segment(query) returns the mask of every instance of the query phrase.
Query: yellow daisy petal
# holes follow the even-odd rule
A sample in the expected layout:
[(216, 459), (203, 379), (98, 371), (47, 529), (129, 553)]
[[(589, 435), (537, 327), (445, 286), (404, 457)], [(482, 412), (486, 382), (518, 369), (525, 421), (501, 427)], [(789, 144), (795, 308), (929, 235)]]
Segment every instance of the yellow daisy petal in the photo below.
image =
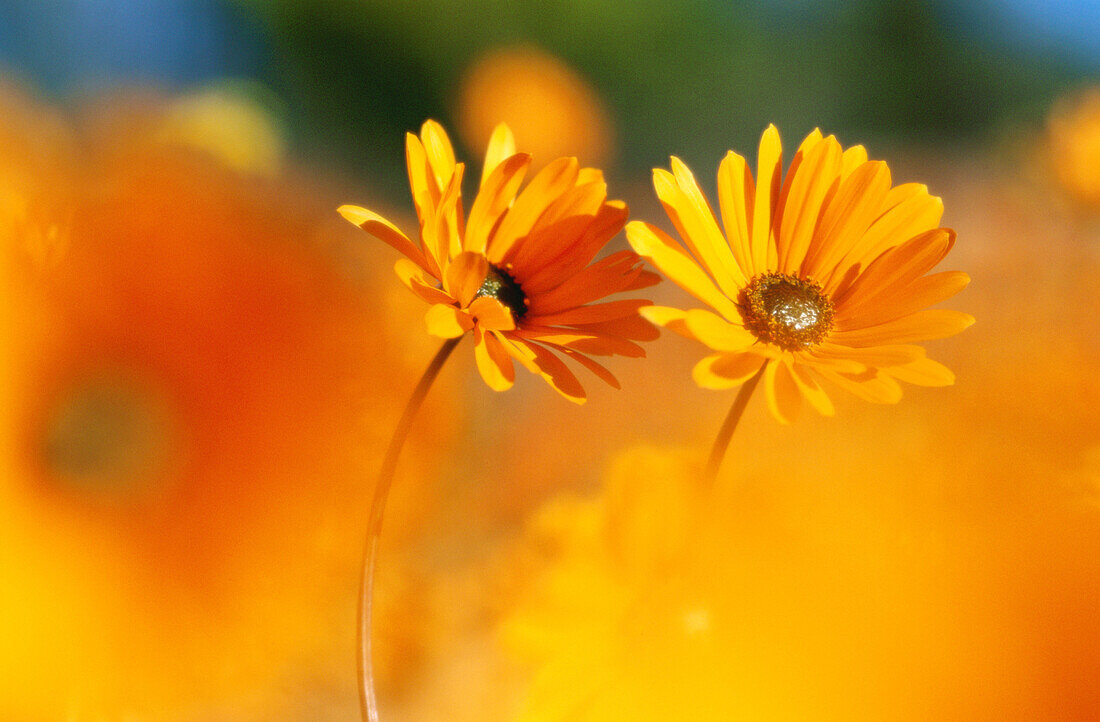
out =
[(749, 279), (757, 272), (767, 270), (755, 266), (752, 255), (752, 241), (749, 222), (751, 209), (754, 203), (755, 187), (751, 172), (744, 158), (730, 151), (723, 159), (719, 167), (717, 186), (720, 207), (723, 223), (730, 247), (744, 276)]
[(640, 255), (648, 259), (667, 277), (686, 291), (713, 308), (730, 321), (738, 320), (740, 316), (734, 301), (722, 293), (678, 243), (658, 228), (647, 223), (638, 221), (632, 221), (626, 225), (627, 238), (632, 248)]
[(835, 409), (830, 398), (813, 377), (809, 369), (802, 365), (795, 363), (787, 366), (792, 378), (799, 389), (803, 397), (807, 399), (812, 407), (824, 416), (835, 416)]
[(793, 175), (789, 192), (783, 200), (783, 206), (776, 211), (778, 231), (776, 251), (778, 258), (778, 271), (789, 273), (797, 273), (810, 246), (825, 198), (837, 180), (840, 168), (841, 150), (835, 138), (831, 136), (812, 146)]
[(802, 395), (786, 363), (773, 361), (769, 363), (765, 370), (763, 379), (768, 407), (774, 418), (782, 424), (792, 424), (797, 418), (801, 405)]
[(832, 334), (831, 338), (841, 344), (856, 347), (862, 347), (909, 343), (914, 341), (944, 338), (961, 332), (974, 323), (974, 316), (953, 310), (935, 309), (921, 311), (902, 318), (867, 328), (849, 331), (840, 331)]
[(481, 182), (481, 190), (473, 203), (467, 223), (467, 229), (464, 245), (465, 250), (485, 254), (491, 232), (495, 229), (500, 217), (509, 209), (522, 182), (532, 158), (525, 154), (515, 154), (499, 163), (489, 176)]
[(336, 209), (345, 219), (394, 248), (416, 264), (426, 272), (438, 278), (439, 270), (436, 266), (433, 259), (427, 259), (420, 249), (392, 223), (370, 210), (352, 205), (345, 205)]
[(429, 282), (430, 277), (417, 265), (407, 258), (400, 258), (395, 264), (394, 268), (395, 272), (403, 283), (418, 296), (430, 304), (453, 304), (456, 300), (444, 291)]
[(738, 387), (758, 372), (761, 365), (767, 360), (762, 356), (752, 353), (732, 353), (722, 352), (706, 356), (694, 366), (692, 373), (693, 379), (702, 388), (717, 390), (723, 390)]
[(442, 304), (437, 304), (430, 307), (425, 316), (425, 322), (429, 334), (443, 339), (457, 338), (473, 328), (474, 324), (470, 315), (454, 306)]
[(777, 200), (780, 192), (782, 177), (782, 148), (779, 133), (774, 125), (769, 125), (761, 137), (758, 153), (758, 168), (751, 229), (753, 269), (758, 273), (769, 268), (769, 258), (774, 255), (772, 228), (772, 221)]
[(953, 385), (956, 377), (952, 371), (940, 363), (928, 358), (923, 358), (905, 365), (885, 369), (884, 372), (897, 379), (914, 385), (936, 387)]
[(475, 318), (479, 327), (485, 330), (500, 331), (509, 331), (516, 328), (514, 313), (497, 299), (490, 297), (482, 297), (474, 300), (469, 306), (468, 313)]
[(512, 359), (493, 332), (482, 332), (480, 328), (476, 331), (475, 346), (475, 361), (480, 374), (488, 386), (495, 391), (505, 391), (513, 386), (515, 375)]
[(720, 351), (741, 351), (748, 348), (758, 341), (756, 337), (739, 324), (731, 324), (713, 313), (702, 309), (694, 309), (687, 311), (684, 320), (688, 330), (698, 340), (713, 349)]
[(481, 180), (481, 187), (483, 188), (488, 178), (500, 163), (516, 154), (515, 140), (511, 130), (505, 123), (500, 123), (494, 128), (487, 146)]
[(464, 308), (470, 305), (486, 277), (488, 270), (488, 262), (481, 254), (470, 252), (463, 252), (453, 259), (446, 271), (444, 289), (457, 301), (460, 308)]

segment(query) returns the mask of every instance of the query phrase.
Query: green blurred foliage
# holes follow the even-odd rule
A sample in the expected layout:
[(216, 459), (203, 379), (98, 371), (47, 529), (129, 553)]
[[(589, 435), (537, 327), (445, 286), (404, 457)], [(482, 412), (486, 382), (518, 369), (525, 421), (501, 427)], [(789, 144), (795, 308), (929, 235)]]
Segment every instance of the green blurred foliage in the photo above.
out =
[[(291, 103), (296, 140), (306, 149), (354, 170), (368, 167), (395, 190), (402, 185), (401, 134), (433, 116), (451, 127), (457, 83), (465, 67), (482, 52), (506, 44), (530, 43), (559, 56), (590, 80), (611, 109), (617, 133), (619, 170), (633, 174), (665, 162), (670, 152), (708, 168), (723, 150), (733, 147), (751, 155), (762, 127), (774, 121), (790, 143), (815, 126), (839, 133), (845, 143), (875, 142), (879, 148), (896, 142), (977, 143), (1006, 121), (1043, 108), (1060, 91), (1087, 76), (1086, 70), (1052, 57), (1033, 57), (997, 44), (997, 18), (991, 6), (971, 5), (963, 19), (955, 5), (929, 0), (825, 0), (813, 3), (623, 0), (470, 0), (460, 3), (444, 0), (235, 0), (257, 14), (269, 28), (272, 56), (266, 80)], [(989, 17), (989, 27), (959, 28), (984, 15)]]

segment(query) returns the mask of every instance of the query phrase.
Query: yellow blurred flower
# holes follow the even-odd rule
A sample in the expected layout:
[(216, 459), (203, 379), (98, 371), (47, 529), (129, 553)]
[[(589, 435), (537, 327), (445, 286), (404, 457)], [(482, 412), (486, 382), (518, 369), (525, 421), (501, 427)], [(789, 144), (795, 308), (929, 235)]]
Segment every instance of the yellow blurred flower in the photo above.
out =
[[(915, 703), (934, 709), (933, 699), (920, 700), (921, 686), (956, 672), (942, 646), (955, 632), (952, 619), (930, 620), (928, 609), (942, 601), (930, 559), (891, 569), (898, 536), (907, 532), (899, 510), (875, 518), (865, 502), (799, 506), (763, 488), (714, 499), (698, 494), (700, 472), (681, 451), (639, 446), (616, 457), (601, 495), (591, 501), (567, 497), (549, 503), (531, 523), (514, 563), (522, 581), (515, 583), (500, 632), (505, 647), (529, 664), (533, 677), (520, 719), (526, 722), (609, 722), (613, 720), (882, 719), (894, 705)], [(834, 528), (838, 517), (854, 525), (848, 534)], [(824, 521), (798, 522), (816, 511)]]
[(612, 130), (609, 117), (598, 95), (583, 78), (561, 60), (530, 45), (496, 49), (477, 59), (466, 71), (460, 85), (457, 112), (461, 136), (468, 148), (480, 148), (487, 144), (497, 124), (504, 121), (517, 135), (520, 145), (541, 161), (575, 154), (585, 163), (595, 166), (605, 166), (611, 159), (613, 148)]
[(1051, 166), (1056, 179), (1066, 193), (1085, 208), (1100, 209), (1100, 144), (1100, 87), (1092, 87), (1064, 99), (1054, 107), (1048, 120), (1048, 137)]
[[(220, 157), (161, 140), (155, 104), (117, 99), (74, 127), (13, 89), (0, 91), (0, 370), (5, 378), (0, 422), (0, 719), (209, 719), (213, 709), (233, 717), (271, 716), (272, 691), (323, 670), (353, 700), (350, 608), (354, 607), (357, 550), (369, 489), (362, 484), (385, 442), (401, 384), (378, 383), (414, 373), (387, 337), (395, 329), (372, 322), (366, 307), (403, 307), (374, 276), (357, 284), (325, 246), (345, 225), (325, 226), (329, 212), (303, 186), (241, 177)], [(396, 564), (394, 583), (381, 586), (379, 643), (382, 675), (395, 682), (407, 671), (418, 646), (414, 584), (401, 581)], [(451, 427), (451, 413), (433, 413), (410, 473), (425, 474)], [(393, 518), (395, 537), (431, 504), (398, 500)]]
[(629, 243), (681, 287), (714, 310), (649, 307), (641, 312), (650, 320), (704, 344), (714, 351), (695, 366), (693, 377), (704, 388), (727, 389), (741, 385), (763, 369), (766, 395), (773, 417), (786, 424), (796, 417), (804, 397), (821, 414), (833, 415), (833, 404), (818, 382), (825, 379), (869, 401), (892, 404), (901, 398), (900, 381), (936, 387), (953, 383), (954, 375), (911, 342), (954, 335), (973, 323), (974, 318), (961, 312), (925, 308), (956, 294), (970, 282), (965, 272), (946, 272), (925, 276), (954, 246), (955, 232), (938, 226), (943, 204), (922, 185), (911, 183), (893, 187), (886, 163), (869, 160), (862, 145), (843, 150), (837, 140), (816, 130), (803, 141), (783, 179), (780, 136), (773, 125), (761, 137), (756, 184), (744, 158), (730, 151), (717, 172), (722, 229), (690, 170), (673, 156), (672, 171), (654, 170), (654, 189), (688, 250), (658, 227), (637, 220), (627, 225)]
[(485, 382), (496, 391), (506, 390), (514, 384), (513, 358), (572, 402), (583, 403), (587, 397), (582, 385), (558, 355), (572, 359), (615, 388), (619, 381), (589, 355), (645, 356), (637, 341), (653, 340), (657, 331), (636, 315), (645, 300), (621, 300), (595, 304), (609, 295), (644, 288), (658, 282), (658, 276), (642, 269), (639, 258), (631, 251), (620, 251), (593, 262), (594, 257), (622, 229), (628, 210), (622, 201), (607, 201), (607, 187), (600, 170), (579, 167), (576, 158), (561, 158), (546, 167), (519, 191), (532, 157), (515, 151), (515, 142), (507, 125), (499, 125), (488, 145), (478, 193), (467, 216), (460, 197), (465, 164), (457, 163), (445, 130), (433, 121), (426, 121), (419, 137), (409, 133), (406, 140), (409, 180), (420, 223), (419, 245), (378, 214), (353, 205), (339, 208), (345, 218), (404, 254), (394, 269), (408, 288), (430, 306), (425, 318), (429, 334), (451, 340), (473, 331), (477, 366)]

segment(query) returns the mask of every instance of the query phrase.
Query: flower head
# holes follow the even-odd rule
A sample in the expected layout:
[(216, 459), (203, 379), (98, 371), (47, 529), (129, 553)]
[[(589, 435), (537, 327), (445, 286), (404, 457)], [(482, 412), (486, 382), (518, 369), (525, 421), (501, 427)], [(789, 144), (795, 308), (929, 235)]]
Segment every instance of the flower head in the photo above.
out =
[(773, 415), (784, 424), (794, 420), (804, 396), (821, 414), (832, 415), (834, 406), (818, 382), (824, 378), (872, 402), (894, 403), (902, 396), (898, 380), (927, 386), (951, 385), (954, 375), (911, 342), (954, 335), (974, 322), (972, 316), (954, 311), (925, 309), (959, 292), (970, 280), (964, 272), (946, 272), (925, 276), (954, 246), (955, 232), (938, 226), (943, 205), (920, 184), (893, 186), (886, 163), (868, 160), (862, 145), (843, 150), (835, 138), (815, 130), (803, 142), (783, 178), (779, 132), (771, 125), (761, 137), (756, 183), (744, 159), (730, 151), (722, 162), (717, 176), (722, 228), (687, 166), (672, 157), (671, 171), (654, 170), (655, 191), (688, 249), (655, 226), (632, 221), (626, 229), (632, 247), (688, 292), (714, 310), (649, 307), (640, 311), (645, 317), (710, 347), (714, 351), (697, 364), (692, 375), (702, 388), (730, 389), (753, 377), (764, 365), (766, 395)]
[(544, 168), (520, 191), (531, 157), (515, 151), (513, 135), (506, 125), (498, 125), (488, 145), (479, 190), (467, 216), (460, 197), (465, 165), (457, 162), (445, 130), (429, 119), (419, 135), (407, 134), (406, 147), (409, 181), (420, 224), (419, 245), (375, 212), (354, 206), (340, 207), (342, 216), (405, 254), (394, 267), (400, 279), (430, 306), (426, 316), (428, 333), (445, 339), (474, 332), (476, 364), (485, 382), (496, 391), (510, 388), (514, 380), (513, 359), (544, 378), (566, 398), (582, 404), (586, 395), (577, 378), (557, 354), (572, 358), (617, 389), (617, 379), (588, 355), (644, 356), (644, 350), (635, 342), (655, 339), (657, 331), (637, 315), (648, 300), (622, 300), (593, 304), (611, 294), (653, 286), (660, 278), (642, 269), (639, 257), (630, 251), (615, 252), (593, 263), (593, 258), (624, 225), (628, 210), (622, 201), (609, 201), (601, 171), (580, 167), (575, 158), (560, 158)]

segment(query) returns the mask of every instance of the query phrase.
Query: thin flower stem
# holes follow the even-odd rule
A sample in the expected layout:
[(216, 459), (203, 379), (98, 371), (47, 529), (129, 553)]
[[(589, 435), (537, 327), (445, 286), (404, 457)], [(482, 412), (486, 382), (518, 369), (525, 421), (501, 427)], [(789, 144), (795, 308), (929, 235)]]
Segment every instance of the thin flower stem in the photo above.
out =
[(382, 464), (371, 506), (364, 552), (358, 611), (359, 620), (357, 640), (358, 652), (357, 666), (361, 717), (364, 721), (375, 722), (379, 720), (372, 662), (371, 626), (374, 582), (385, 506), (394, 476), (399, 455), (411, 429), (412, 423), (431, 386), (445, 362), (462, 337), (445, 341), (423, 374), (409, 399), (392, 436)]
[(736, 398), (714, 442), (706, 467), (704, 478), (708, 487), (713, 486), (733, 434), (757, 385), (762, 377), (770, 361), (765, 361), (754, 375), (742, 385)]

